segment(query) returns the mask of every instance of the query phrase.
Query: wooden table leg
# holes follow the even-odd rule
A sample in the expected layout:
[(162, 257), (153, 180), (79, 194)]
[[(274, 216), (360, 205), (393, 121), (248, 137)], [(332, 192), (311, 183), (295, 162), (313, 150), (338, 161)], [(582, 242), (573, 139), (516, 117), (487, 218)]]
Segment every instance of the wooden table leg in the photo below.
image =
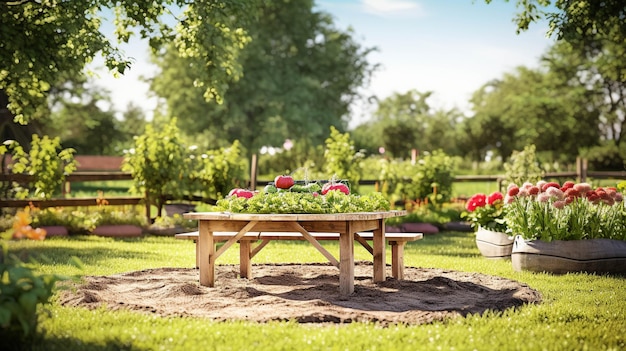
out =
[(404, 263), (403, 259), (404, 253), (404, 247), (407, 242), (390, 242), (392, 253), (392, 276), (399, 280), (404, 280)]
[(213, 237), (213, 233), (209, 229), (209, 222), (204, 220), (199, 220), (199, 231), (198, 244), (199, 276), (201, 285), (210, 287), (214, 287), (215, 279), (215, 246)]
[(385, 255), (386, 251), (385, 244), (385, 228), (384, 219), (378, 219), (378, 228), (373, 231), (373, 282), (381, 282), (385, 281), (386, 277), (385, 266), (386, 268), (386, 260)]
[(247, 240), (240, 240), (240, 274), (241, 278), (247, 278), (247, 279), (251, 278), (251, 241)]
[(352, 294), (354, 291), (354, 231), (350, 222), (347, 225), (347, 233), (340, 233), (340, 277), (339, 281), (340, 295), (345, 296)]

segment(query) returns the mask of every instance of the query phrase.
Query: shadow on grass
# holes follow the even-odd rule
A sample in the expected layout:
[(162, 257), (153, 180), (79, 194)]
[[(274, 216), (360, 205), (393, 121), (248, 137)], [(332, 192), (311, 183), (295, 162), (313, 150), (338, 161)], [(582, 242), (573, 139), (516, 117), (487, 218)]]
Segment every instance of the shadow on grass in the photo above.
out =
[(67, 337), (45, 336), (38, 336), (30, 347), (24, 348), (9, 349), (9, 350), (50, 351), (67, 351), (78, 350), (101, 351), (138, 350), (136, 351), (146, 350), (150, 350), (150, 348), (140, 348), (130, 342), (126, 342), (118, 340), (106, 340), (104, 344), (102, 342), (94, 343), (86, 342), (77, 338)]
[[(43, 264), (65, 264), (75, 257), (88, 264), (98, 264), (114, 258), (129, 258), (143, 260), (155, 260), (163, 256), (158, 252), (150, 252), (146, 250), (140, 250), (133, 244), (140, 245), (144, 244), (142, 238), (126, 238), (114, 239), (115, 244), (110, 247), (104, 247), (109, 243), (104, 241), (100, 242), (89, 240), (87, 236), (75, 236), (70, 238), (54, 239), (46, 241), (45, 245), (40, 246), (16, 247), (9, 247), (9, 252), (17, 256), (21, 261), (26, 262), (33, 260)], [(76, 247), (73, 243), (82, 241), (88, 244), (84, 247)], [(118, 242), (127, 242), (129, 246), (117, 245)]]

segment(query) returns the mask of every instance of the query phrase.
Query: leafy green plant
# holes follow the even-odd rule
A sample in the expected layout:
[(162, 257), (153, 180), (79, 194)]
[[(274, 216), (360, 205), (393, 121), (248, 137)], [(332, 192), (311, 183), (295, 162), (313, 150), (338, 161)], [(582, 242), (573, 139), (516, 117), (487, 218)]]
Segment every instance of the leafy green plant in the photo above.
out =
[(436, 207), (451, 200), (452, 194), (452, 187), (454, 180), (454, 159), (440, 150), (436, 150), (431, 153), (426, 153), (413, 168), (414, 173), (412, 174), (410, 183), (404, 183), (396, 189), (403, 194), (405, 198), (413, 200), (418, 199), (425, 199), (432, 205)]
[(487, 196), (486, 194), (480, 193), (474, 195), (467, 201), (466, 206), (467, 212), (462, 213), (462, 217), (468, 219), (473, 229), (477, 230), (481, 227), (490, 230), (503, 233), (506, 232), (507, 228), (505, 217), (507, 208), (504, 205), (504, 199), (503, 194), (498, 191), (496, 191)]
[(453, 204), (446, 204), (437, 208), (426, 204), (420, 204), (422, 205), (411, 206), (407, 207), (408, 214), (404, 216), (394, 217), (386, 219), (386, 224), (391, 225), (399, 225), (405, 223), (427, 223), (432, 224), (440, 228), (444, 228), (447, 223), (460, 221), (461, 219), (462, 210)]
[(311, 193), (283, 192), (262, 194), (258, 194), (248, 199), (243, 197), (231, 196), (217, 201), (217, 210), (239, 213), (259, 213), (263, 214), (276, 213), (308, 213), (317, 214), (340, 213), (362, 212), (385, 211), (390, 209), (390, 204), (381, 193), (372, 193), (361, 196), (353, 194), (347, 195), (339, 191), (333, 190), (324, 195), (315, 195)]
[(179, 214), (174, 214), (171, 216), (156, 217), (154, 223), (154, 227), (165, 228), (169, 228), (180, 227), (188, 229), (197, 229), (198, 225), (197, 220), (190, 220), (183, 218), (183, 216)]
[(34, 189), (22, 188), (18, 185), (14, 188), (15, 198), (26, 198), (31, 194), (38, 198), (50, 199), (54, 194), (59, 193), (67, 175), (76, 170), (77, 163), (74, 159), (73, 155), (76, 150), (69, 148), (61, 149), (60, 138), (57, 137), (52, 139), (47, 136), (40, 137), (33, 133), (30, 149), (27, 153), (20, 144), (15, 141), (9, 141), (4, 143), (4, 147), (0, 149), (1, 153), (11, 152), (13, 159), (11, 166), (13, 174), (26, 174), (34, 177), (33, 186)]
[(509, 187), (505, 201), (507, 209), (505, 218), (509, 233), (518, 235), (527, 240), (541, 240), (545, 241), (560, 240), (577, 240), (601, 238), (621, 240), (626, 240), (626, 215), (623, 204), (623, 195), (614, 188), (604, 188), (600, 187), (593, 189), (588, 183), (581, 183), (567, 182), (562, 186), (554, 182), (540, 182), (536, 185), (526, 183), (520, 187), (514, 184)]
[(147, 124), (145, 134), (135, 138), (135, 147), (125, 154), (122, 170), (131, 173), (134, 181), (132, 191), (144, 194), (148, 203), (153, 204), (157, 207), (157, 216), (161, 216), (168, 194), (179, 199), (186, 190), (185, 185), (189, 185), (186, 179), (188, 173), (185, 160), (187, 153), (180, 137), (180, 131), (176, 125), (176, 118), (163, 125)]
[(351, 185), (351, 191), (358, 194), (358, 185), (361, 175), (361, 165), (360, 163), (364, 156), (360, 151), (355, 152), (354, 143), (350, 138), (349, 133), (341, 134), (335, 127), (331, 126), (330, 131), (330, 136), (325, 140), (326, 148), (324, 154), (325, 162), (324, 169), (331, 178), (338, 179), (346, 179)]
[(130, 225), (145, 226), (147, 222), (145, 216), (133, 210), (129, 211), (121, 210), (117, 210), (110, 208), (105, 208), (94, 213), (93, 214), (93, 225), (97, 227), (103, 225)]
[(231, 189), (237, 187), (245, 177), (246, 163), (242, 156), (241, 144), (236, 139), (230, 147), (207, 151), (200, 155), (196, 155), (192, 158), (188, 158), (189, 165), (188, 168), (193, 169), (192, 180), (199, 183), (201, 191), (208, 197), (217, 199), (226, 196)]
[(41, 274), (35, 273), (34, 266), (26, 264), (13, 255), (8, 255), (8, 249), (4, 242), (0, 242), (0, 338), (3, 342), (4, 347), (17, 349), (18, 346), (28, 344), (32, 341), (38, 324), (38, 315), (37, 311), (39, 306), (48, 303), (53, 294), (56, 282), (69, 279), (63, 276), (55, 274)]
[(505, 179), (506, 183), (521, 184), (525, 182), (537, 183), (543, 176), (543, 172), (540, 166), (540, 164), (536, 156), (536, 149), (535, 145), (527, 145), (523, 151), (514, 151), (511, 156), (508, 162), (503, 165), (505, 170)]

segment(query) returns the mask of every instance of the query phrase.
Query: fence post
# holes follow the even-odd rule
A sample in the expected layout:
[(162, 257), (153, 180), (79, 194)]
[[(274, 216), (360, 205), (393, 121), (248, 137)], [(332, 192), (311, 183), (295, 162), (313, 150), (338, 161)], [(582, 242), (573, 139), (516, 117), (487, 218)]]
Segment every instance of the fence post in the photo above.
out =
[(249, 185), (250, 190), (254, 191), (256, 190), (257, 182), (257, 156), (256, 154), (252, 154), (251, 164), (250, 175), (250, 187)]
[(588, 160), (580, 157), (577, 157), (576, 162), (576, 171), (579, 183), (580, 182), (586, 182), (588, 167)]

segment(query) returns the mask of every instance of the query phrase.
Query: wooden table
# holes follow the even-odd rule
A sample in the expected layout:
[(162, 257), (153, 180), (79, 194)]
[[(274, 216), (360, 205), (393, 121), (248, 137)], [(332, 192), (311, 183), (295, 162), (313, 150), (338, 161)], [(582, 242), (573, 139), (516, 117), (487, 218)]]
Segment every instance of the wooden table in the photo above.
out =
[[(199, 230), (198, 242), (199, 274), (200, 285), (213, 287), (215, 283), (215, 262), (218, 257), (247, 233), (251, 231), (260, 232), (298, 232), (336, 266), (338, 266), (340, 273), (339, 277), (340, 295), (348, 295), (354, 292), (354, 245), (355, 233), (362, 231), (373, 231), (373, 279), (376, 283), (386, 280), (385, 239), (385, 230), (384, 219), (387, 218), (406, 215), (406, 211), (386, 211), (382, 212), (370, 212), (327, 214), (256, 214), (213, 212), (200, 212), (186, 213), (182, 216), (187, 219), (198, 220)], [(316, 239), (311, 236), (310, 232), (320, 232), (339, 233), (340, 251), (340, 257), (338, 262)], [(217, 251), (212, 232), (238, 232)], [(250, 265), (250, 258), (240, 254), (240, 265)]]

